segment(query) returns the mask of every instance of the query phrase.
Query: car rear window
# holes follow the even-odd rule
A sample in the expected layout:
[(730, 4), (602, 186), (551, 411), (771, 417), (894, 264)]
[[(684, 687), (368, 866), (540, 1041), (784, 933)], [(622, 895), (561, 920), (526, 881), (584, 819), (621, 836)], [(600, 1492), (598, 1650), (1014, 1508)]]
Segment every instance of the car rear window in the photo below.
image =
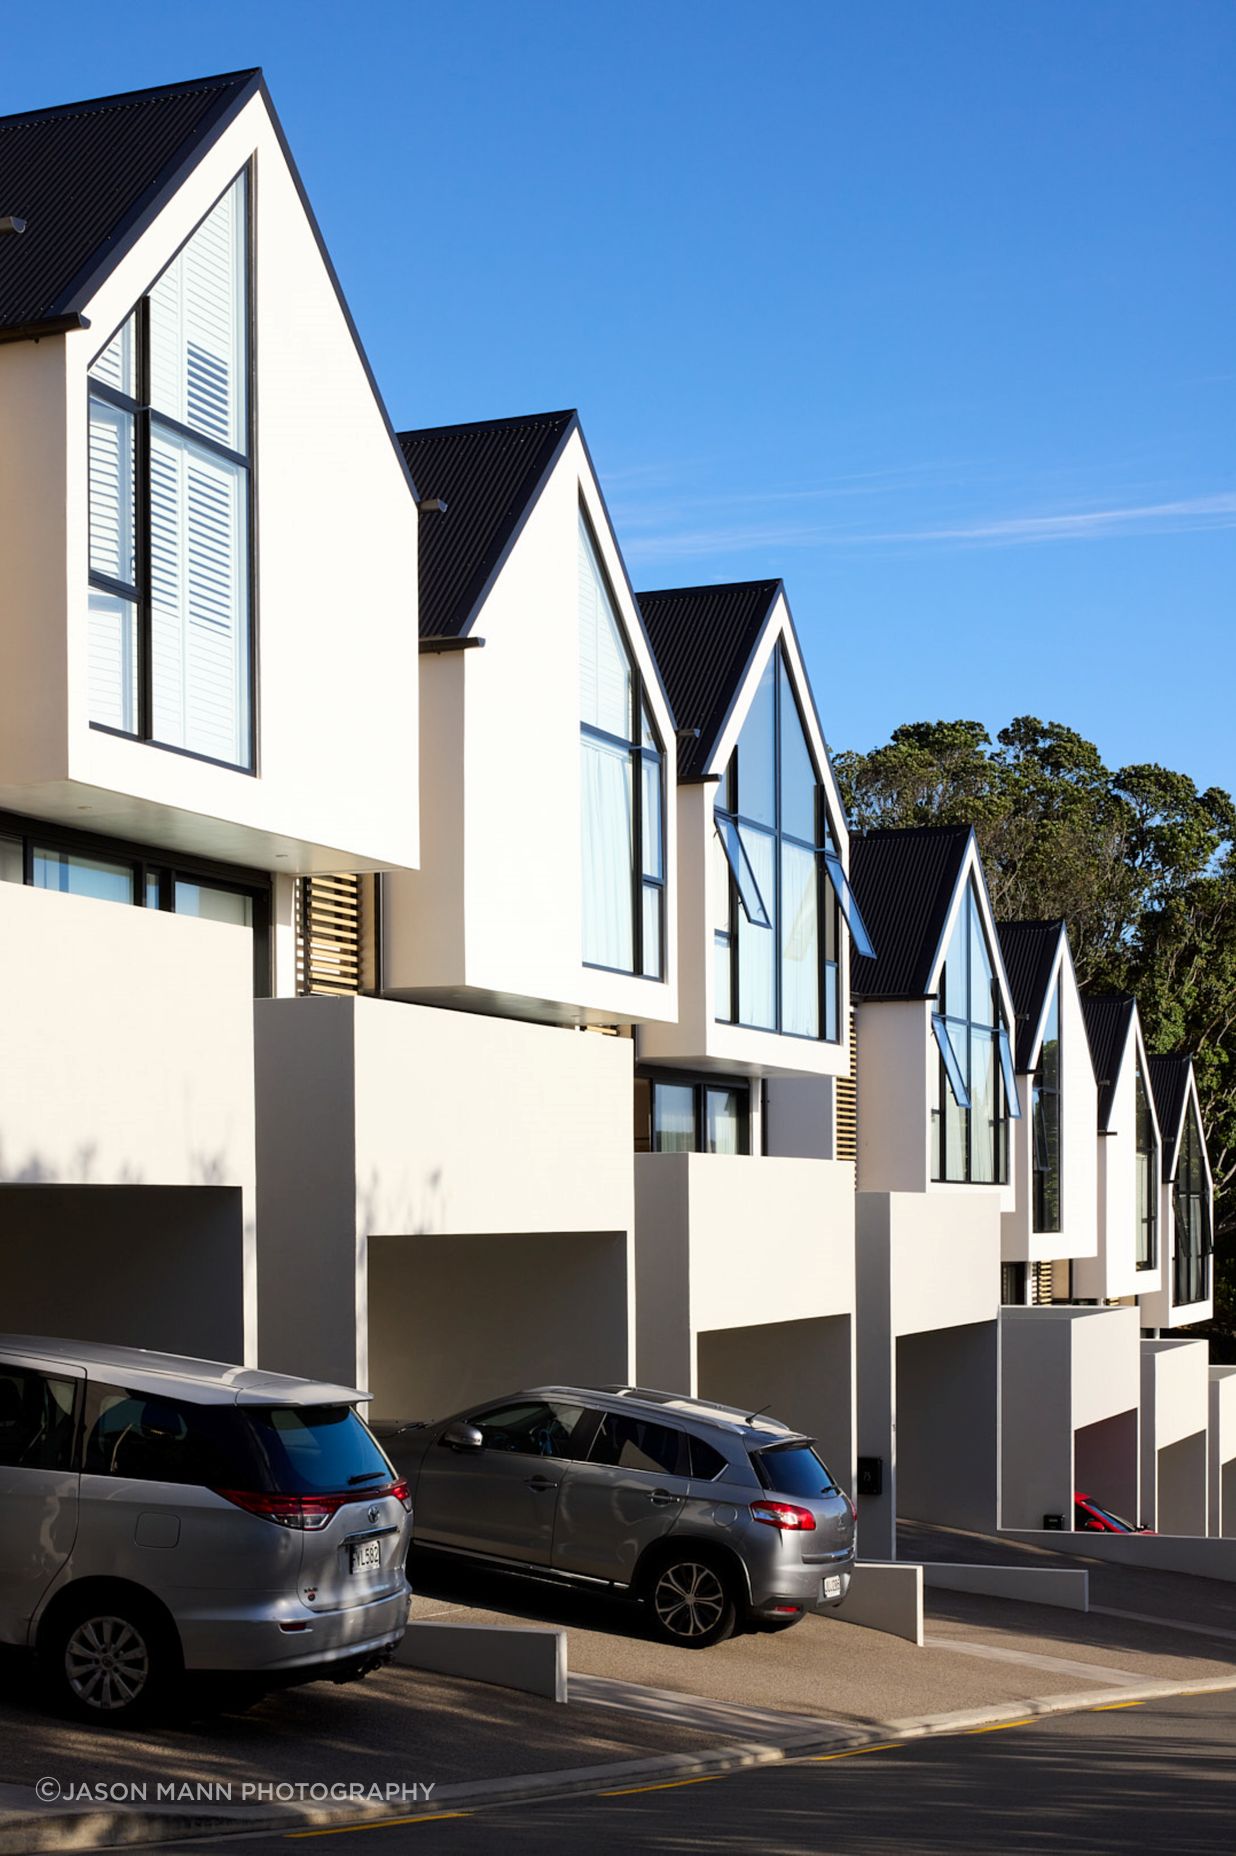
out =
[(752, 1460), (761, 1483), (771, 1492), (793, 1496), (811, 1497), (837, 1493), (837, 1485), (826, 1466), (809, 1443), (794, 1443), (769, 1448), (752, 1454)]
[(295, 1407), (248, 1407), (243, 1414), (266, 1470), (266, 1488), (288, 1493), (339, 1492), (355, 1486), (360, 1491), (394, 1481), (394, 1471), (367, 1427), (349, 1405), (315, 1405)]
[(693, 1479), (711, 1481), (717, 1479), (728, 1466), (725, 1457), (712, 1446), (692, 1434), (689, 1438), (690, 1472)]
[(198, 1404), (92, 1380), (86, 1390), (84, 1474), (185, 1486), (255, 1488), (262, 1486), (262, 1466), (250, 1434), (232, 1405)]

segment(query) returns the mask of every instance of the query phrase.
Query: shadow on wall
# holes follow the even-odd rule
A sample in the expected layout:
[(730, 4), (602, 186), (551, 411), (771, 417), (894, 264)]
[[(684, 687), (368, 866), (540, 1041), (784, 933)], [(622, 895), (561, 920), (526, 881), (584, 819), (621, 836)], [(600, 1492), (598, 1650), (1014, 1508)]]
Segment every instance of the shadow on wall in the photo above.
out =
[(14, 1183), (0, 1185), (0, 1269), (3, 1273), (3, 1324), (8, 1331), (146, 1347), (230, 1361), (243, 1360), (246, 1269), (243, 1197), (240, 1187)]

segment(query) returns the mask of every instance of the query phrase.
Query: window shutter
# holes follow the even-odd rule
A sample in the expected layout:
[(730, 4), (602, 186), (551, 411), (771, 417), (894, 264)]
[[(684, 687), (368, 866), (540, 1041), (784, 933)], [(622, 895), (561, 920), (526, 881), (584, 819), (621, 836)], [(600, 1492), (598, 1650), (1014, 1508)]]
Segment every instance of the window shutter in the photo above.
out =
[(300, 878), (297, 917), (297, 987), (299, 994), (352, 995), (362, 992), (365, 919), (363, 877), (344, 874)]
[(151, 291), (150, 354), (152, 405), (160, 411), (238, 452), (244, 450), (243, 358), (244, 344), (244, 265), (239, 242), (243, 227), (242, 182), (237, 180)]
[(857, 1163), (857, 1081), (858, 1059), (858, 1023), (856, 1011), (850, 1010), (850, 1057), (848, 1074), (835, 1081), (835, 1155), (838, 1160)]

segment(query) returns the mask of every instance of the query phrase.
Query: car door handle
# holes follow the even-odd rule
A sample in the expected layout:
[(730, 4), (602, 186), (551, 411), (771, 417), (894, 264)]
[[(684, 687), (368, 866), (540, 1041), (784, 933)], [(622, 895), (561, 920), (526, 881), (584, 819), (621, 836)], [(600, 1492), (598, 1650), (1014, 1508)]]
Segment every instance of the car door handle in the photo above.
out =
[(681, 1500), (682, 1498), (664, 1490), (655, 1490), (649, 1494), (649, 1500), (655, 1505), (670, 1505)]
[(536, 1492), (542, 1492), (558, 1488), (557, 1482), (544, 1476), (537, 1475), (527, 1480), (527, 1486)]

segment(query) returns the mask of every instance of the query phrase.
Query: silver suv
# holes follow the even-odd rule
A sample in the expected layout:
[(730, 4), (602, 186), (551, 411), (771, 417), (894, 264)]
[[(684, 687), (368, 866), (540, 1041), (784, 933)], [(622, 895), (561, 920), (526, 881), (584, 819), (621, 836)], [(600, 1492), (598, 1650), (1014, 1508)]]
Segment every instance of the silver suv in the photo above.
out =
[(213, 1362), (75, 1342), (0, 1335), (0, 1643), (32, 1647), (59, 1703), (83, 1718), (116, 1722), (150, 1709), (184, 1670), (243, 1673), (267, 1682), (361, 1675), (390, 1657), (405, 1631), (409, 1594), (405, 1566), (411, 1530), (410, 1494), (355, 1409), (366, 1393)]
[(416, 1511), (415, 1545), (562, 1579), (626, 1591), (645, 1600), (655, 1632), (669, 1642), (699, 1649), (720, 1641), (741, 1621), (768, 1628), (789, 1627), (810, 1611), (839, 1604), (848, 1588), (854, 1557), (855, 1510), (806, 1437), (767, 1416), (630, 1386), (595, 1389), (554, 1386), (487, 1401), (456, 1417), (425, 1425), (378, 1425), (386, 1447), (411, 1489)]

